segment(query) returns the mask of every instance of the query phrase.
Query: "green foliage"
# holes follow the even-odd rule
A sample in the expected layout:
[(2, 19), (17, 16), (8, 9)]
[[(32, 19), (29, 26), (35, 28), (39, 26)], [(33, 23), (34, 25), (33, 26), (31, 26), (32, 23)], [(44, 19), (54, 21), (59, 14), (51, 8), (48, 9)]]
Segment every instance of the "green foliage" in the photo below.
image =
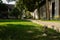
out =
[(29, 11), (26, 11), (25, 15), (27, 19), (33, 18), (32, 17)]
[[(22, 7), (24, 7), (28, 9), (28, 11), (33, 11), (37, 8), (39, 7), (40, 3), (42, 0), (18, 0), (17, 3), (17, 5), (15, 6), (19, 6), (20, 10), (21, 8), (20, 7), (24, 8)], [(22, 3), (23, 6), (21, 6)]]
[(10, 15), (13, 16), (18, 17), (18, 16), (20, 13), (18, 9), (16, 8), (15, 8), (12, 10)]
[(21, 0), (20, 0), (16, 2), (16, 6), (18, 9), (18, 10), (22, 12), (22, 11), (24, 7), (23, 1)]
[(16, 3), (16, 8), (19, 10), (20, 14), (20, 19), (22, 19), (23, 12), (24, 8), (23, 0), (18, 0)]
[(20, 17), (22, 17), (23, 11), (23, 10), (32, 11), (34, 11), (37, 7), (38, 9), (39, 3), (41, 0), (19, 0), (17, 1), (16, 2), (16, 7), (21, 13), (20, 12)]
[(25, 0), (23, 1), (26, 7), (26, 9), (27, 7), (29, 11), (33, 11), (36, 6), (34, 6), (35, 4), (34, 0)]
[(38, 8), (39, 5), (41, 0), (25, 0), (23, 1), (25, 6), (26, 6), (26, 9), (27, 7), (29, 11), (33, 11), (37, 8)]

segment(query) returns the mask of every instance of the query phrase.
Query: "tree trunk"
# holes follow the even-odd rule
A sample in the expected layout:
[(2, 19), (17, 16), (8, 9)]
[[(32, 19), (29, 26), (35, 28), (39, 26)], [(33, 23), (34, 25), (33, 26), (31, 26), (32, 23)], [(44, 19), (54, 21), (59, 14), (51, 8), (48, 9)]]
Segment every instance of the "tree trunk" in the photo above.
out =
[(40, 19), (40, 8), (38, 8), (38, 19)]
[(46, 19), (49, 20), (50, 20), (50, 16), (49, 7), (49, 2), (50, 1), (46, 0)]
[(38, 1), (38, 6), (37, 10), (38, 14), (38, 19), (40, 19), (40, 8), (39, 3)]
[(20, 19), (22, 19), (22, 11), (20, 14)]

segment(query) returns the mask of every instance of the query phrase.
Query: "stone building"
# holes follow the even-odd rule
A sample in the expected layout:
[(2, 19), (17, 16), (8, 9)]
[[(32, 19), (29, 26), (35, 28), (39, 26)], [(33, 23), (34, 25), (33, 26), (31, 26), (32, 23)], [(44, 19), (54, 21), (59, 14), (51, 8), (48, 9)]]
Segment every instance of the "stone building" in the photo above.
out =
[[(43, 19), (51, 20), (54, 19), (59, 19), (60, 17), (60, 0), (42, 0), (40, 4), (41, 5), (40, 8), (40, 12), (41, 13), (37, 14), (37, 8), (34, 12), (35, 17), (33, 18), (37, 19), (39, 18), (38, 15), (40, 15), (40, 18)], [(35, 14), (36, 14), (36, 15), (35, 16)], [(36, 18), (36, 16), (37, 16), (37, 17)]]

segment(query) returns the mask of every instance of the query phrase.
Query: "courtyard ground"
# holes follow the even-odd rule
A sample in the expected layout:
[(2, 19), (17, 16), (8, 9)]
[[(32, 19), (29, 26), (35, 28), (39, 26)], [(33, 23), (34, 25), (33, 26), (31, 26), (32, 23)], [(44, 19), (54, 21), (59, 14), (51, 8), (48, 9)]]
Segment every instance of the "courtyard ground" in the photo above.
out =
[[(60, 21), (54, 20), (49, 21), (47, 20), (48, 21), (44, 20), (36, 20), (28, 19), (31, 21), (34, 23), (35, 23), (39, 24), (43, 26), (48, 26), (46, 27), (51, 28), (55, 30), (60, 32)], [(53, 28), (53, 27), (54, 27), (55, 28)]]

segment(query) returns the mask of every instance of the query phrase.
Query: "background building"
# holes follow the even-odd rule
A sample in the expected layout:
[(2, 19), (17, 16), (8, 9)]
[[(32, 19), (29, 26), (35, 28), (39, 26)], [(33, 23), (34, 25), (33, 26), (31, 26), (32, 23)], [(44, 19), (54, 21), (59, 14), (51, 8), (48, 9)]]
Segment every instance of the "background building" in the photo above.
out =
[[(55, 19), (57, 19), (55, 20), (60, 19), (60, 0), (43, 0), (42, 2), (41, 0), (40, 9), (40, 13), (39, 14), (41, 19), (45, 19), (50, 20)], [(32, 12), (34, 13), (35, 17), (33, 18), (38, 19), (39, 17), (37, 11)], [(35, 14), (36, 14), (36, 15), (35, 16)], [(37, 17), (36, 18), (36, 16), (37, 16)]]

